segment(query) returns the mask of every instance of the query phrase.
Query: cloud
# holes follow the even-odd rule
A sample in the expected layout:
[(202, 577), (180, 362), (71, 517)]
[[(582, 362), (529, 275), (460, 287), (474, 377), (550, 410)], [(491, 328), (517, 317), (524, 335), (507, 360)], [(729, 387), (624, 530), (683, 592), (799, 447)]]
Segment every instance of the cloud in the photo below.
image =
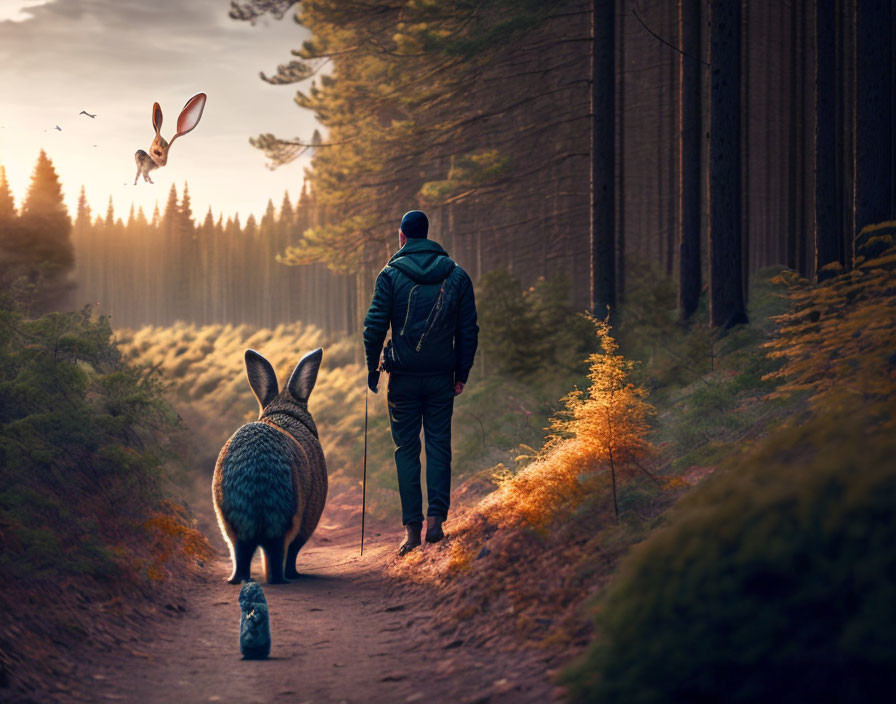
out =
[(32, 8), (54, 1), (52, 0), (0, 0), (0, 23), (5, 21), (14, 22), (22, 22), (34, 17)]
[[(309, 137), (317, 125), (312, 115), (293, 105), (294, 86), (271, 86), (258, 79), (259, 71), (273, 72), (309, 34), (287, 17), (281, 21), (265, 20), (255, 26), (229, 19), (227, 0), (59, 0), (27, 8), (25, 21), (0, 21), (0, 126), (0, 163), (4, 163), (15, 191), (22, 195), (39, 149), (46, 149), (60, 175), (70, 210), (83, 183), (93, 208), (103, 210), (112, 194), (117, 212), (127, 211), (132, 200), (151, 213), (153, 197), (163, 201), (168, 193), (123, 186), (133, 182), (135, 149), (147, 149), (153, 136), (150, 117), (153, 102), (158, 101), (166, 114), (162, 135), (170, 140), (178, 112), (192, 94), (206, 92), (210, 99), (197, 130), (177, 142), (168, 166), (152, 175), (160, 184), (188, 180), (195, 201), (205, 201), (217, 212), (262, 212), (269, 196), (278, 203), (287, 187), (295, 198), (301, 185), (303, 163), (269, 173), (262, 153), (248, 145), (248, 138), (267, 131), (286, 137)], [(17, 10), (28, 1), (2, 5), (2, 10)], [(77, 114), (83, 109), (98, 115), (95, 121)]]

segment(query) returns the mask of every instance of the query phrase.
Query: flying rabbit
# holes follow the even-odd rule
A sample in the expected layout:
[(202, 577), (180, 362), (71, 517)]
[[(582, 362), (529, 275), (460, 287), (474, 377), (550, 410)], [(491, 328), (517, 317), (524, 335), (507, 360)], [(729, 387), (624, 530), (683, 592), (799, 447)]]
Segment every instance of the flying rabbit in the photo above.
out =
[(207, 98), (206, 93), (199, 93), (188, 100), (178, 117), (177, 126), (177, 132), (169, 143), (160, 134), (163, 117), (161, 108), (158, 102), (154, 103), (152, 114), (152, 123), (156, 133), (148, 153), (143, 150), (136, 150), (135, 159), (138, 168), (134, 183), (135, 186), (141, 174), (146, 182), (153, 183), (148, 173), (155, 169), (166, 165), (170, 147), (177, 138), (193, 130), (197, 125), (201, 117)]

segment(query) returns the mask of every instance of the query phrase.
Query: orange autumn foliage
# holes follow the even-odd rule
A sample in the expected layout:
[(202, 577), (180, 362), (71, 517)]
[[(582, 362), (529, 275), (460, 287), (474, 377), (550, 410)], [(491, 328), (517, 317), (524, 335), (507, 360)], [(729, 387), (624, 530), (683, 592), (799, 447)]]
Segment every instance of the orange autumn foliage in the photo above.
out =
[(189, 517), (181, 506), (167, 500), (162, 502), (161, 510), (155, 511), (143, 526), (147, 534), (151, 536), (151, 557), (141, 561), (144, 572), (150, 579), (156, 581), (164, 579), (166, 570), (176, 570), (183, 562), (191, 563), (211, 560), (213, 550), (204, 535), (191, 525)]
[(588, 357), (590, 385), (586, 391), (576, 389), (563, 398), (565, 409), (552, 420), (550, 438), (534, 461), (517, 473), (500, 478), (498, 489), (481, 502), (478, 512), (497, 524), (525, 523), (542, 527), (558, 513), (575, 507), (594, 484), (609, 475), (613, 489), (614, 508), (618, 517), (616, 484), (639, 471), (647, 472), (642, 463), (654, 450), (647, 437), (653, 406), (646, 400), (647, 390), (628, 381), (634, 364), (616, 353), (618, 348), (607, 321), (590, 318), (595, 327), (602, 351)]
[(896, 375), (896, 246), (889, 236), (884, 251), (870, 259), (857, 258), (855, 268), (814, 285), (792, 272), (785, 272), (776, 280), (787, 286), (793, 306), (791, 311), (776, 318), (779, 334), (767, 345), (770, 357), (785, 360), (781, 368), (768, 377), (782, 381), (774, 395), (785, 395), (801, 391), (809, 393), (812, 405), (860, 401), (864, 404), (885, 402), (891, 396)]

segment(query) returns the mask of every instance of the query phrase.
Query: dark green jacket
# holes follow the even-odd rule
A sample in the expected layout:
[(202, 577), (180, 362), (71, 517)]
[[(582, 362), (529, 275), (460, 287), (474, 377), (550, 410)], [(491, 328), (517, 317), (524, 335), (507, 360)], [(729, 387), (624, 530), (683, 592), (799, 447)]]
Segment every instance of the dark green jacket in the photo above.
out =
[[(426, 375), (453, 372), (457, 381), (466, 382), (473, 363), (478, 339), (478, 329), (473, 287), (469, 275), (452, 261), (439, 243), (426, 239), (409, 239), (378, 275), (372, 302), (364, 321), (363, 335), (368, 371), (375, 371), (379, 365), (380, 355), (387, 332), (391, 329), (396, 373)], [(427, 328), (427, 317), (438, 297), (443, 281), (449, 294), (445, 299), (453, 303), (446, 314), (453, 317), (431, 330)]]

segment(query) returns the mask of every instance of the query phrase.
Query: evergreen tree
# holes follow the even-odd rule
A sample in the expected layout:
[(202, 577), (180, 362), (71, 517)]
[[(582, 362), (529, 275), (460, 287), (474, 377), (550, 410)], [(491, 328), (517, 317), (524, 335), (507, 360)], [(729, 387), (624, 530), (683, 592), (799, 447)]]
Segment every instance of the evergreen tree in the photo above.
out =
[(7, 182), (5, 168), (0, 165), (0, 223), (7, 222), (16, 216), (16, 210), (13, 196)]
[(71, 237), (71, 223), (63, 198), (62, 188), (52, 162), (41, 149), (22, 208), (21, 222), (16, 236), (10, 241), (17, 270), (18, 294), (26, 308), (32, 313), (41, 313), (59, 309), (66, 304), (66, 299), (72, 288), (68, 277), (74, 266), (74, 252)]
[(110, 195), (107, 206), (106, 216), (104, 222), (106, 226), (110, 227), (114, 226), (115, 220), (113, 201), (112, 196)]
[(75, 231), (82, 231), (90, 225), (91, 219), (91, 209), (87, 200), (84, 186), (82, 186), (79, 196), (77, 208), (77, 213), (75, 223)]
[(194, 228), (193, 217), (191, 206), (191, 201), (188, 188), (188, 184), (185, 181), (183, 195), (178, 210), (182, 234), (188, 233)]

